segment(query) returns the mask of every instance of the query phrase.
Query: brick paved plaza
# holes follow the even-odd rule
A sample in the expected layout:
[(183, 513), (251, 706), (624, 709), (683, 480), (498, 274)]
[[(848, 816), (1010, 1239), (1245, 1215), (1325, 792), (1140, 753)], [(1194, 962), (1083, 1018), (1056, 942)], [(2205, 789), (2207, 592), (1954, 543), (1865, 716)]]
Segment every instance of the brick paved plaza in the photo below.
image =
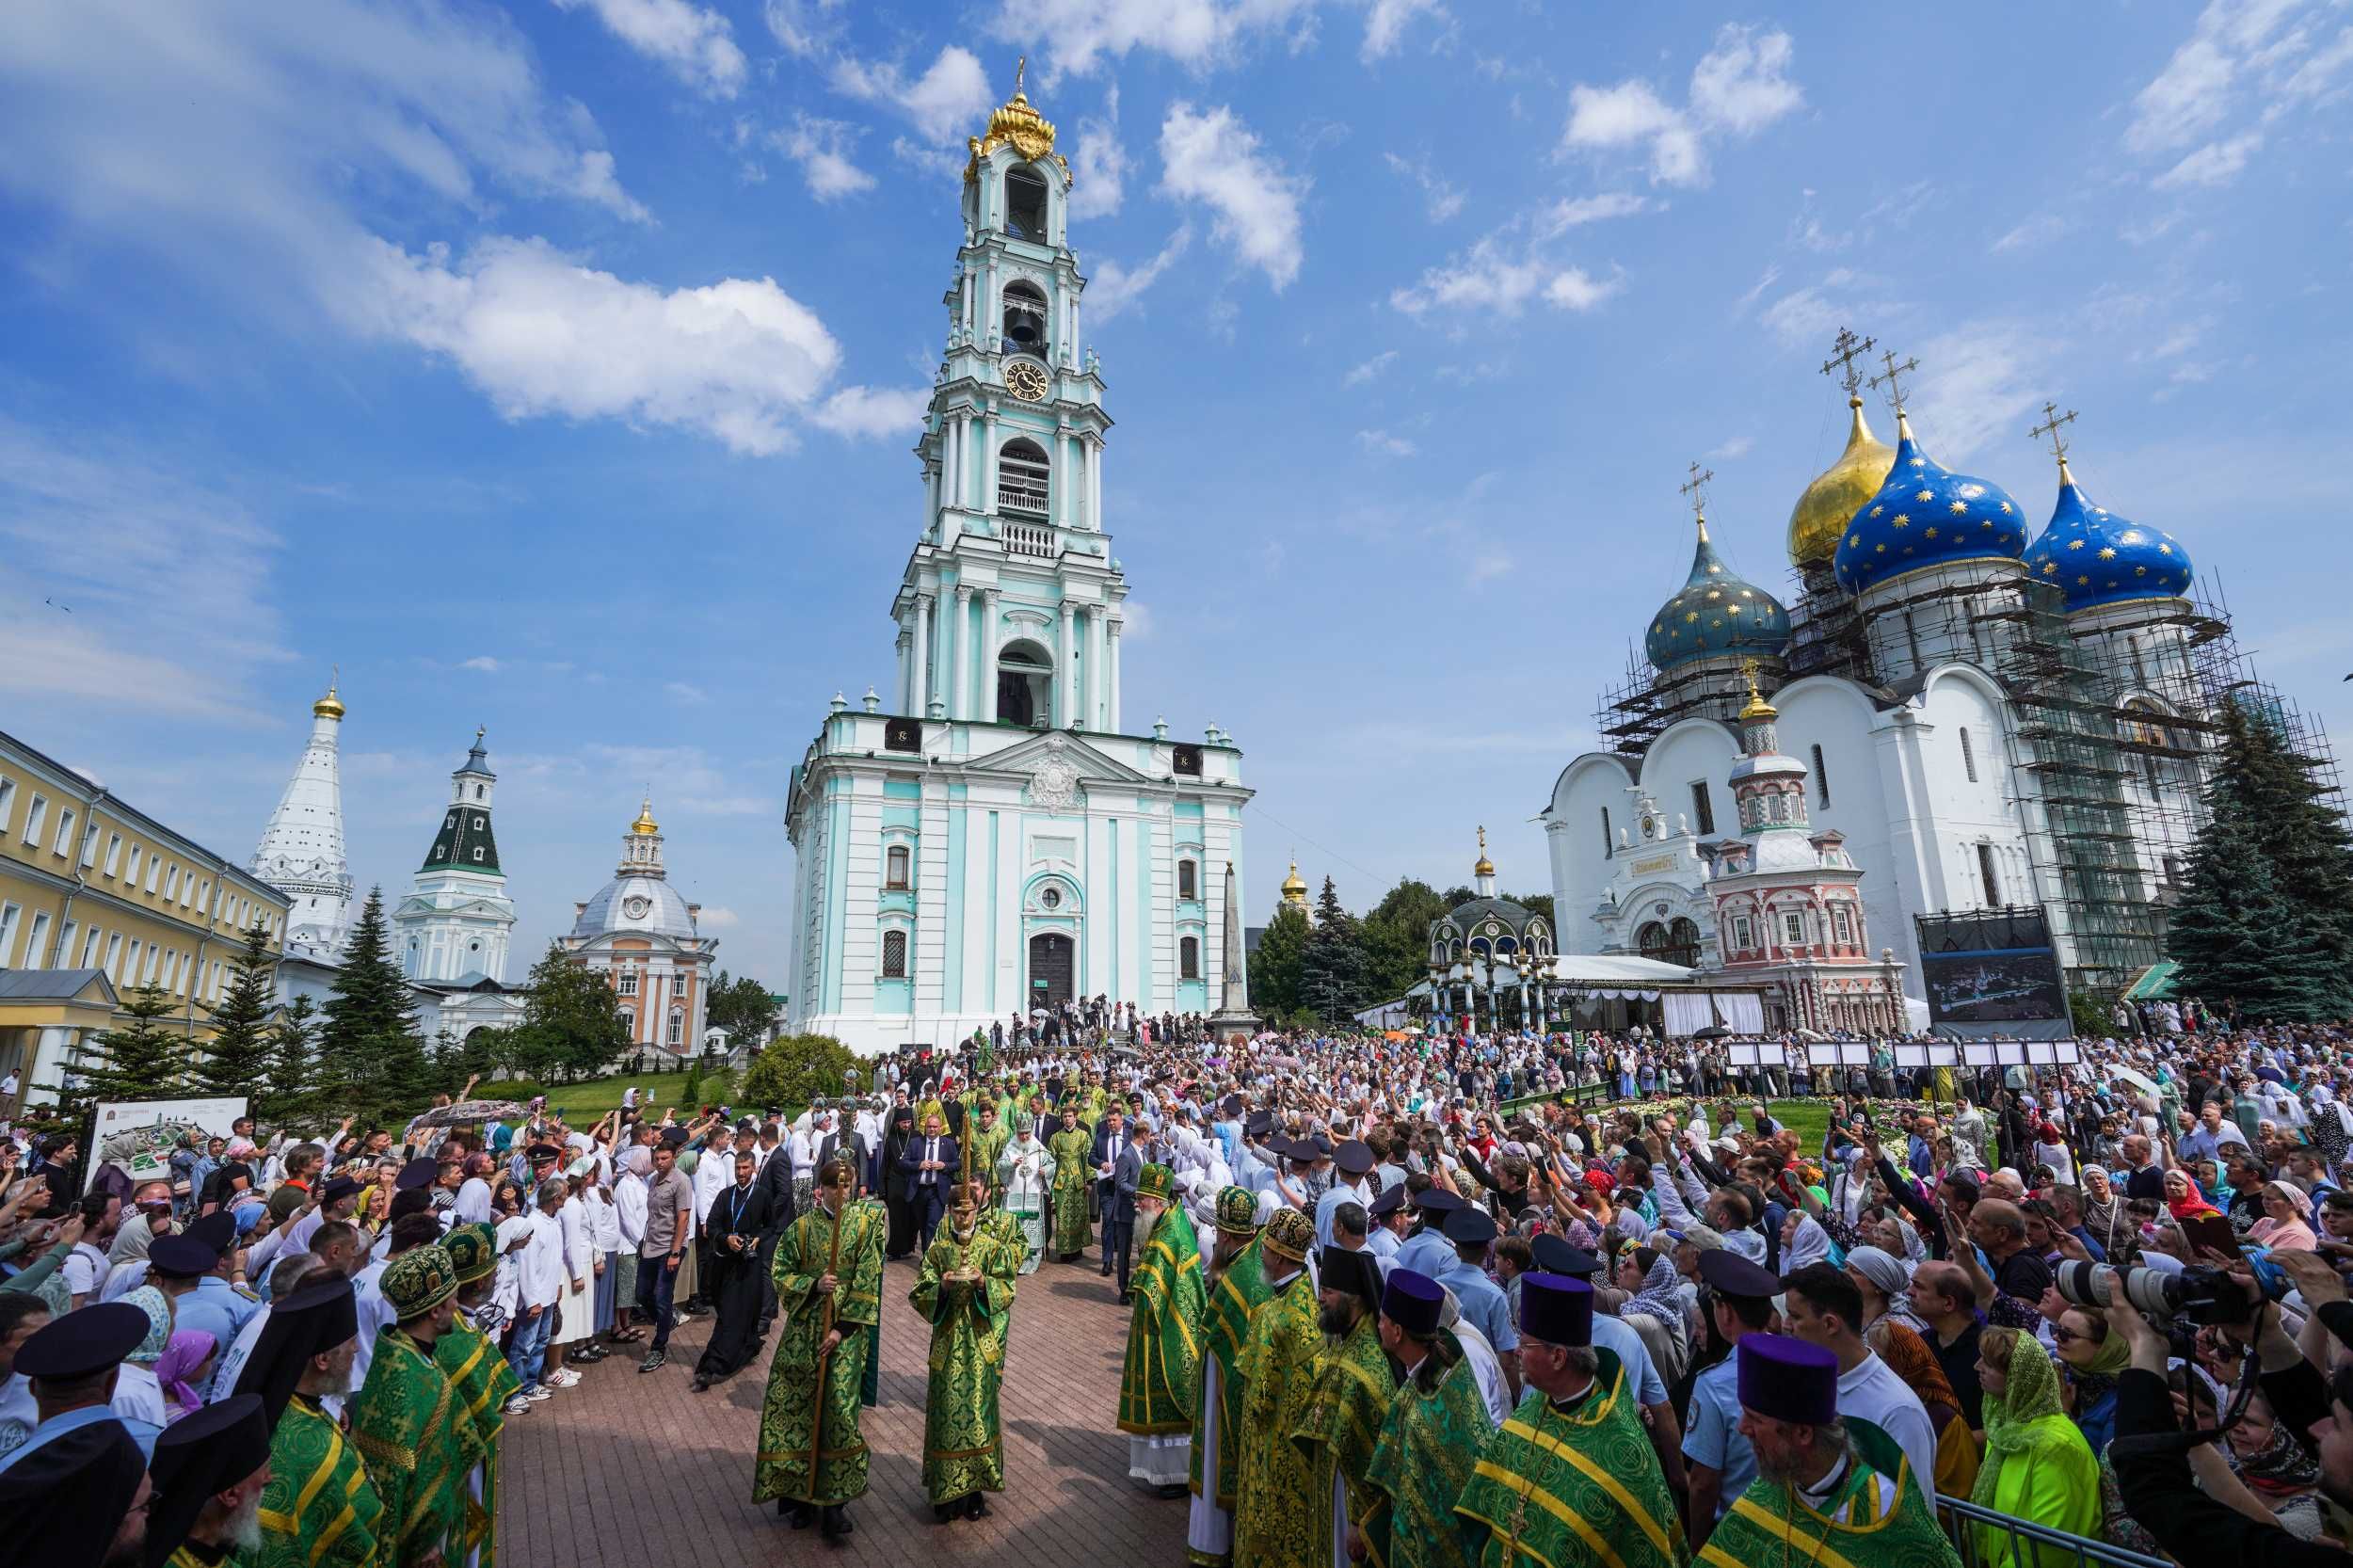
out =
[(759, 1412), (768, 1367), (767, 1351), (732, 1380), (698, 1396), (688, 1385), (712, 1320), (681, 1320), (662, 1371), (642, 1377), (619, 1353), (583, 1370), (583, 1382), (508, 1422), (503, 1446), (500, 1559), (580, 1568), (819, 1561), (905, 1568), (933, 1557), (1016, 1562), (1030, 1568), (1178, 1565), (1183, 1561), (1186, 1501), (1157, 1499), (1127, 1479), (1127, 1438), (1113, 1428), (1127, 1318), (1091, 1252), (1070, 1266), (1048, 1263), (1018, 1283), (1001, 1405), (1008, 1490), (991, 1497), (991, 1518), (935, 1526), (920, 1483), (927, 1330), (905, 1301), (916, 1275), (911, 1260), (886, 1266), (880, 1406), (864, 1413), (863, 1429), (873, 1454), (869, 1494), (852, 1509), (857, 1530), (843, 1549), (827, 1551), (814, 1530), (795, 1532), (767, 1506), (748, 1501)]

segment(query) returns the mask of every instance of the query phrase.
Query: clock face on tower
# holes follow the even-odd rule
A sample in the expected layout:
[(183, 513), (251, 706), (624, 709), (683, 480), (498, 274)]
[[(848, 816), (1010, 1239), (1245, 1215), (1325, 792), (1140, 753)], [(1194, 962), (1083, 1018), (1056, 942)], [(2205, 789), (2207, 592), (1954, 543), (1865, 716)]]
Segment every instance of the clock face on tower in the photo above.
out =
[(1032, 360), (1016, 360), (1008, 362), (1004, 369), (1004, 380), (1009, 390), (1023, 400), (1034, 402), (1044, 399), (1049, 388), (1048, 376), (1043, 367)]

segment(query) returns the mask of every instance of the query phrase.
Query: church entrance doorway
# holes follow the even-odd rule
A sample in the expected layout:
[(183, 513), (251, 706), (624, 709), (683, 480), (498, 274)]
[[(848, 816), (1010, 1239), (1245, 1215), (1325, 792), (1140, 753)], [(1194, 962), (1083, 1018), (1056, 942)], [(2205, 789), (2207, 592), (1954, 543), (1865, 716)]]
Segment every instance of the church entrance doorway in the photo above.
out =
[(1069, 936), (1057, 933), (1043, 933), (1032, 937), (1029, 944), (1029, 1003), (1052, 1009), (1073, 997), (1075, 943)]

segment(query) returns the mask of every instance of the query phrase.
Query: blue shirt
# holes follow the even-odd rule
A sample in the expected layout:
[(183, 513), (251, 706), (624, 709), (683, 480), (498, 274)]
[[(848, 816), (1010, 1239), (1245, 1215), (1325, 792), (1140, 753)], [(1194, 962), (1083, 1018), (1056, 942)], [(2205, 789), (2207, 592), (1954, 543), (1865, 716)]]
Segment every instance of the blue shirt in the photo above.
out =
[(1431, 1228), (1404, 1239), (1400, 1244), (1394, 1257), (1395, 1266), (1412, 1270), (1435, 1279), (1456, 1263), (1455, 1250), (1440, 1232)]
[(1639, 1333), (1619, 1318), (1597, 1312), (1593, 1319), (1592, 1340), (1594, 1347), (1610, 1351), (1620, 1359), (1629, 1389), (1633, 1390), (1638, 1402), (1645, 1407), (1665, 1404), (1669, 1394)]
[[(74, 1431), (104, 1421), (121, 1421), (109, 1406), (102, 1404), (78, 1408), (42, 1421), (32, 1430), (24, 1443), (0, 1458), (0, 1472), (5, 1472), (20, 1460), (50, 1441)], [(131, 1424), (122, 1422), (128, 1432)]]
[(1504, 1292), (1480, 1269), (1457, 1258), (1447, 1272), (1433, 1275), (1436, 1282), (1453, 1291), (1460, 1305), (1462, 1318), (1479, 1330), (1499, 1355), (1518, 1349), (1519, 1336)]
[(1370, 1193), (1344, 1185), (1337, 1184), (1317, 1200), (1314, 1214), (1315, 1232), (1319, 1248), (1333, 1247), (1333, 1216), (1337, 1207), (1344, 1203), (1355, 1203), (1362, 1207), (1370, 1205)]
[(1714, 1517), (1721, 1520), (1756, 1477), (1755, 1456), (1751, 1443), (1738, 1430), (1743, 1412), (1737, 1395), (1737, 1357), (1728, 1357), (1703, 1371), (1694, 1382), (1681, 1450), (1691, 1463), (1717, 1471), (1721, 1479)]

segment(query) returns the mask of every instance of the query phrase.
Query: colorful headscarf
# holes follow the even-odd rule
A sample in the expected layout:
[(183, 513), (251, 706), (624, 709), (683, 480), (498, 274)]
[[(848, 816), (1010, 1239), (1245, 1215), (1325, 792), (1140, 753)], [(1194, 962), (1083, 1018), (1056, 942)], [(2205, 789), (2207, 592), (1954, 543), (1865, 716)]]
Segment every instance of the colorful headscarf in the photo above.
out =
[(2029, 1456), (2035, 1448), (2063, 1438), (2056, 1427), (2042, 1427), (2043, 1417), (2058, 1416), (2058, 1425), (2080, 1445), (2084, 1440), (2064, 1415), (2060, 1383), (2051, 1359), (2040, 1340), (2027, 1334), (2012, 1330), (2012, 1349), (2004, 1390), (1998, 1396), (1988, 1390), (1980, 1407), (1987, 1439), (1983, 1461), (1971, 1498), (1979, 1507), (1993, 1508), (2000, 1472), (2010, 1459)]
[(1682, 1278), (1669, 1256), (1662, 1254), (1655, 1256), (1644, 1275), (1640, 1289), (1621, 1306), (1620, 1313), (1644, 1313), (1660, 1320), (1678, 1343), (1684, 1341), (1687, 1320), (1676, 1288)]
[(157, 1287), (144, 1286), (126, 1294), (121, 1300), (125, 1303), (138, 1307), (148, 1315), (150, 1325), (148, 1336), (124, 1359), (144, 1366), (152, 1367), (158, 1363), (168, 1348), (171, 1334), (172, 1311), (168, 1301)]
[(169, 1420), (202, 1407), (206, 1401), (189, 1380), (218, 1347), (215, 1335), (203, 1330), (188, 1329), (172, 1332), (164, 1353), (155, 1365), (155, 1374), (168, 1399), (167, 1414)]
[(1946, 1373), (1922, 1336), (1907, 1325), (1883, 1317), (1872, 1325), (1868, 1335), (1874, 1349), (1926, 1405), (1939, 1405), (1957, 1412), (1961, 1407)]

